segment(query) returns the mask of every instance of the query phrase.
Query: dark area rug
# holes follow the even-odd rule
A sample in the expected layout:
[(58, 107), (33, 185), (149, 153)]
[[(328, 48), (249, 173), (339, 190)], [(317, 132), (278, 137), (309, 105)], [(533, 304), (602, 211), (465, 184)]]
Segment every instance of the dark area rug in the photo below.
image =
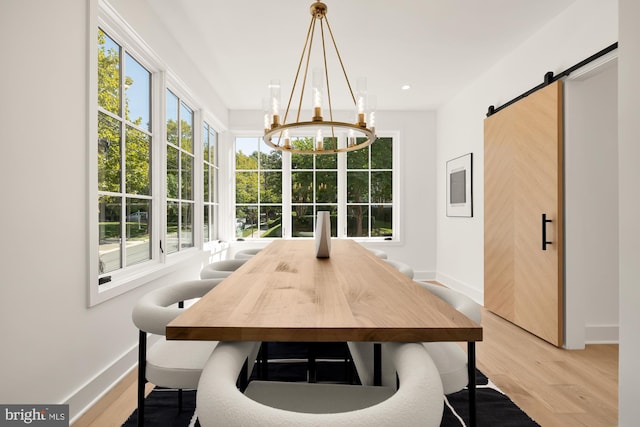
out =
[[(476, 389), (477, 427), (518, 427), (539, 426), (506, 396), (480, 371), (476, 371)], [(178, 411), (178, 390), (155, 388), (145, 401), (145, 427), (200, 427), (195, 416), (195, 390), (183, 390), (183, 411)], [(269, 343), (268, 379), (282, 381), (308, 381), (307, 357), (310, 347), (304, 343)], [(345, 383), (359, 383), (357, 376), (353, 373), (352, 366), (344, 361), (349, 355), (345, 343), (330, 343), (314, 349), (316, 357), (316, 378), (318, 382)], [(466, 389), (446, 396), (445, 407), (441, 427), (468, 427), (468, 393)], [(131, 427), (137, 426), (137, 411), (136, 410), (122, 426)], [(253, 369), (252, 378), (257, 378), (259, 366)]]

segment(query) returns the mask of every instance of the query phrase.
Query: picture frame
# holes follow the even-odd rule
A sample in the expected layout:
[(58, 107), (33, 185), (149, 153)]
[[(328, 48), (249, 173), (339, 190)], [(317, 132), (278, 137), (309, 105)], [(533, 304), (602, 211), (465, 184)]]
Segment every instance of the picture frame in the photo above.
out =
[(472, 153), (469, 153), (450, 160), (446, 162), (446, 217), (473, 217), (472, 169), (473, 157)]

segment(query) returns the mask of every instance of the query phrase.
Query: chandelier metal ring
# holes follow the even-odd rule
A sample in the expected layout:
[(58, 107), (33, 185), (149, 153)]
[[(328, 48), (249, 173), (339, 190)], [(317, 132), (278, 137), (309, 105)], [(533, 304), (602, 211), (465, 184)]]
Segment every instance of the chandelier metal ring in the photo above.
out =
[[(310, 121), (308, 122), (297, 122), (280, 125), (266, 132), (263, 138), (266, 144), (276, 149), (289, 152), (303, 154), (329, 154), (352, 151), (360, 149), (370, 145), (375, 141), (376, 137), (374, 130), (355, 124), (343, 122), (329, 121)], [(355, 133), (359, 132), (361, 136), (355, 135), (353, 138), (356, 143), (350, 144), (348, 142), (346, 147), (327, 148), (308, 150), (295, 148), (284, 139), (284, 130), (293, 131), (302, 130), (301, 134), (308, 128), (317, 129), (319, 126), (324, 127), (331, 128), (331, 135), (342, 132), (351, 130)], [(273, 142), (273, 136), (278, 135), (279, 144)], [(366, 140), (362, 141), (363, 136)]]

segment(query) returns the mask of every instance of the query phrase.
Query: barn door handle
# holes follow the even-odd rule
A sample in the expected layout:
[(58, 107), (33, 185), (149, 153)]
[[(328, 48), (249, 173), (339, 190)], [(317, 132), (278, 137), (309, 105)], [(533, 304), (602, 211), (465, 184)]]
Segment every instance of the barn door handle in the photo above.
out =
[(547, 223), (551, 223), (552, 221), (551, 219), (547, 219), (547, 216), (544, 212), (542, 215), (542, 250), (545, 251), (547, 250), (546, 246), (549, 244), (553, 244), (552, 243), (551, 241), (547, 241), (547, 236), (546, 227)]

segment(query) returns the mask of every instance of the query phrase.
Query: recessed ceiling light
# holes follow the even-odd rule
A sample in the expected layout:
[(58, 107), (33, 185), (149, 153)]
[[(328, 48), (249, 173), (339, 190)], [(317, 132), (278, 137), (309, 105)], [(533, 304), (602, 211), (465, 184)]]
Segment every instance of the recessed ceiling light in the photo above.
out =
[(406, 84), (400, 87), (402, 88), (400, 89), (404, 90), (408, 90), (412, 87), (410, 85)]

